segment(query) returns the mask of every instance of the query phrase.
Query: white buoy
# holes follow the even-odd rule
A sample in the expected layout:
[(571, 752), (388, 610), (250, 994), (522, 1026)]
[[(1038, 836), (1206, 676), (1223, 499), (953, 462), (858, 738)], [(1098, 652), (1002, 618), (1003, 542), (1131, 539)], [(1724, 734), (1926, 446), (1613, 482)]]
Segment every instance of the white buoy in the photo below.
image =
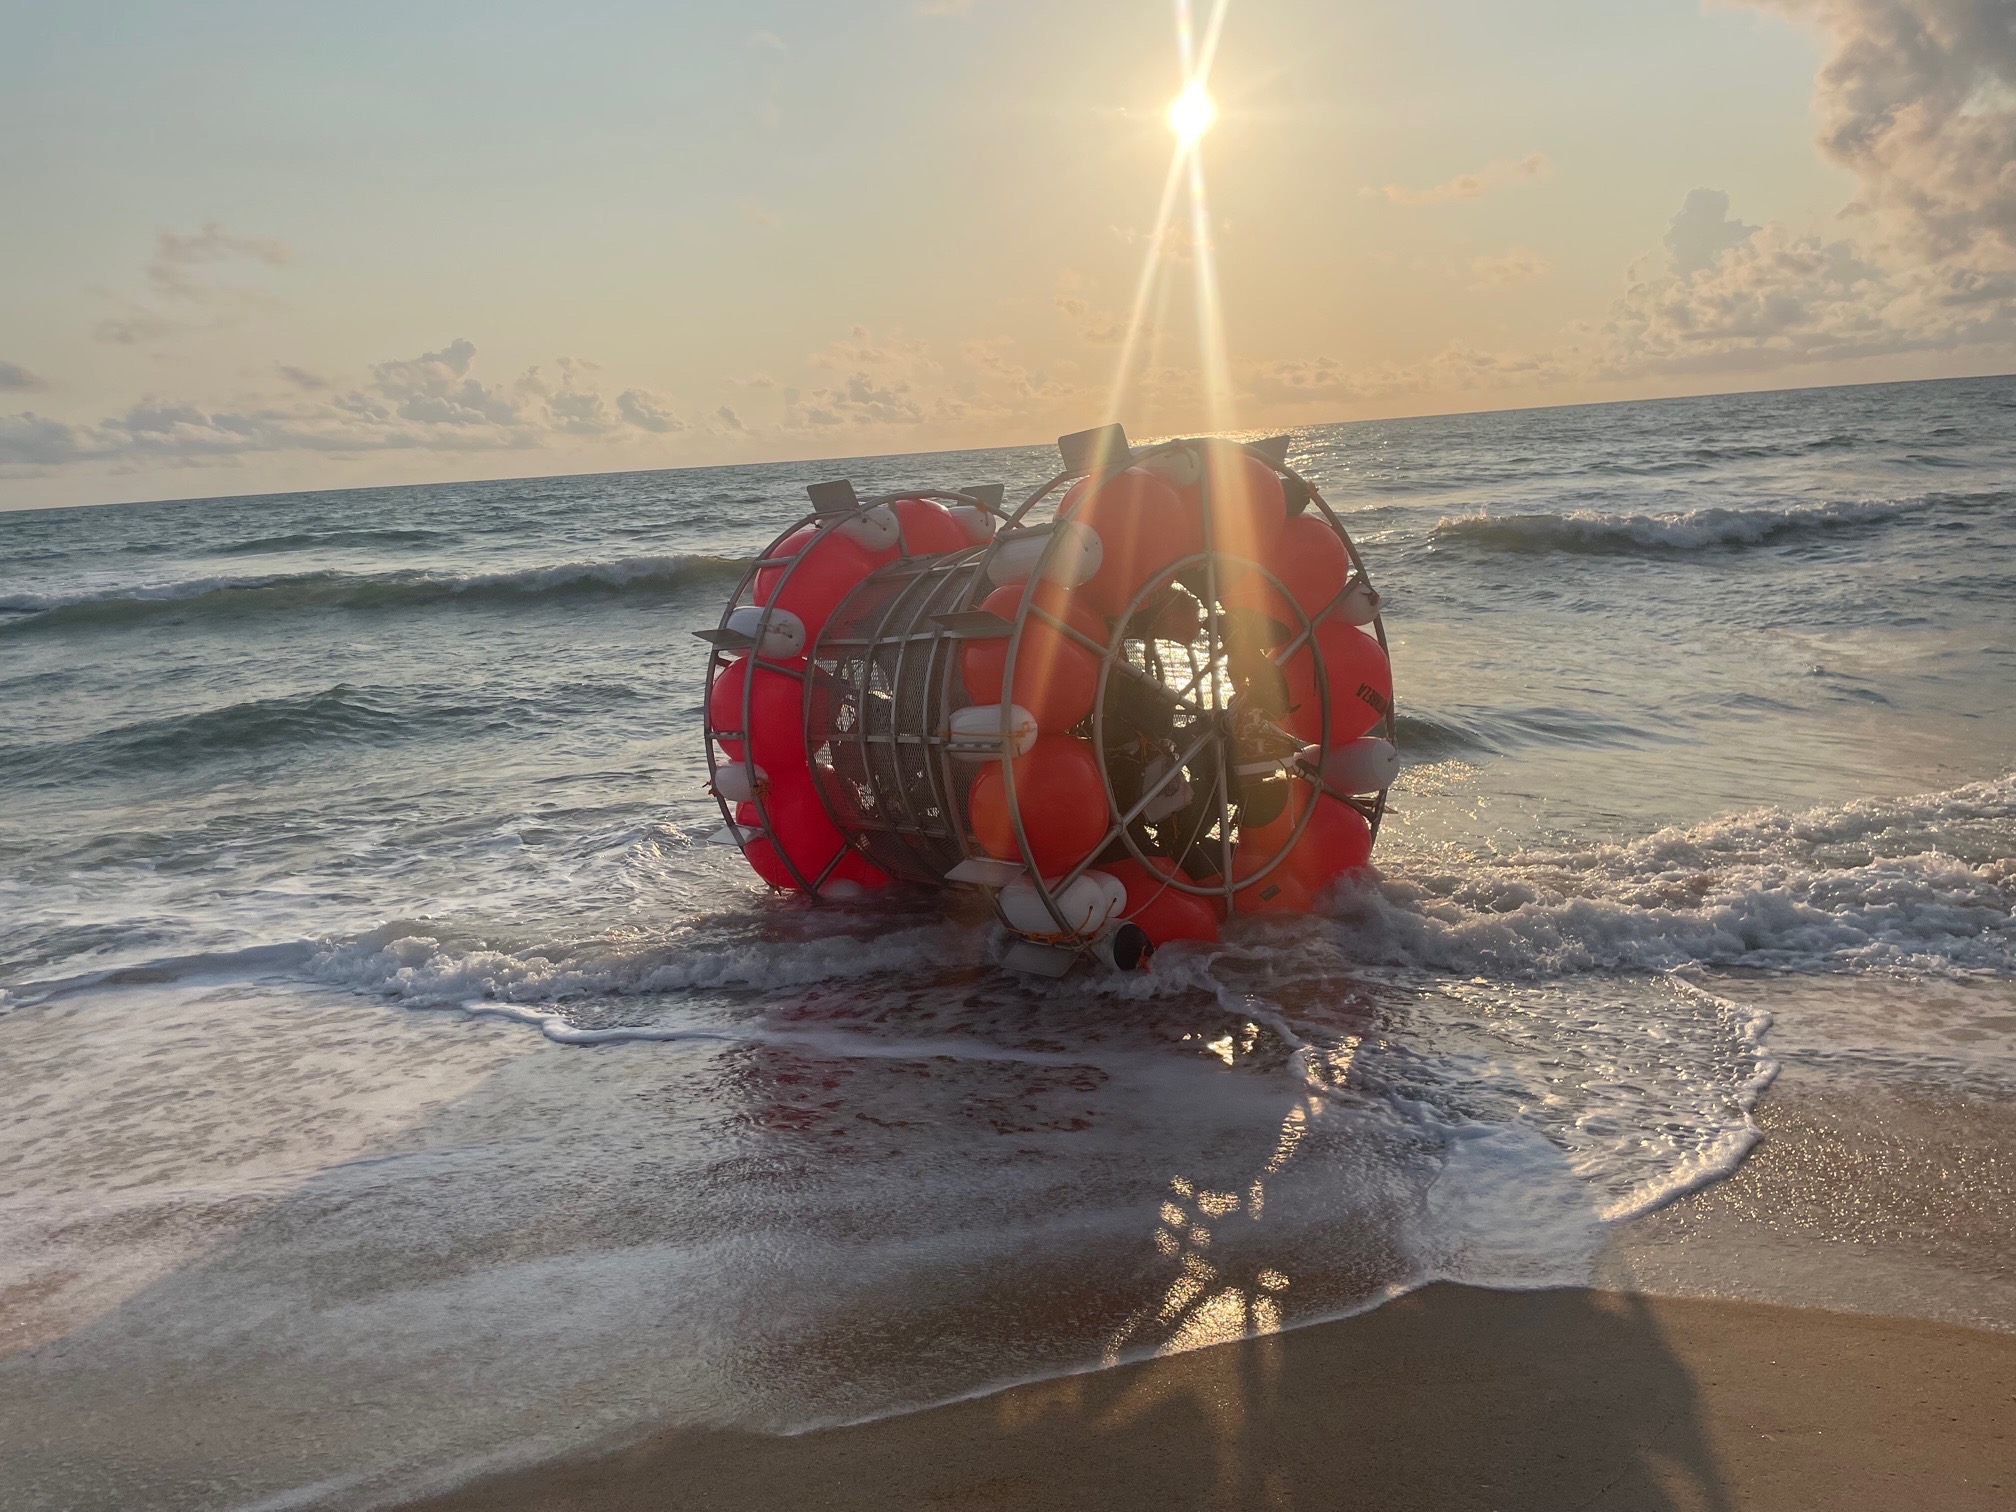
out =
[(1353, 582), (1331, 614), (1347, 623), (1360, 627), (1372, 624), (1381, 612), (1381, 595), (1361, 576)]
[(1108, 873), (1088, 870), (1059, 891), (1050, 883), (1057, 914), (1052, 914), (1029, 877), (1019, 877), (1002, 888), (998, 896), (1003, 916), (1011, 927), (1025, 934), (1044, 936), (1064, 933), (1082, 937), (1094, 936), (1125, 908), (1125, 886)]
[(732, 611), (727, 622), (728, 629), (749, 638), (758, 656), (775, 660), (787, 660), (801, 655), (806, 650), (807, 636), (803, 620), (796, 614), (784, 609), (755, 605), (746, 605)]
[(1096, 530), (1076, 520), (1059, 522), (1049, 530), (1013, 535), (1001, 542), (988, 562), (987, 573), (992, 584), (1003, 586), (1024, 581), (1034, 572), (1045, 581), (1067, 589), (1081, 585), (1097, 573), (1103, 559), (1103, 545)]
[(897, 545), (901, 536), (900, 522), (895, 513), (886, 506), (876, 505), (853, 515), (834, 527), (844, 536), (871, 552), (878, 552), (890, 549)]
[(751, 763), (735, 762), (718, 767), (714, 776), (714, 790), (722, 799), (734, 804), (753, 802), (759, 788), (768, 787), (768, 774), (762, 767)]
[(1039, 734), (1038, 722), (1030, 712), (1016, 704), (987, 704), (971, 706), (955, 711), (948, 720), (948, 734), (952, 755), (965, 760), (998, 760), (1005, 750), (1014, 757), (1024, 755), (1032, 748)]
[(1398, 777), (1401, 757), (1393, 744), (1379, 737), (1365, 736), (1335, 747), (1305, 746), (1297, 755), (1302, 766), (1318, 773), (1323, 786), (1338, 794), (1359, 795), (1383, 791)]
[(1141, 811), (1141, 817), (1153, 824), (1185, 808), (1192, 800), (1192, 789), (1186, 775), (1175, 765), (1173, 757), (1165, 753), (1159, 753), (1145, 766), (1142, 788), (1144, 794), (1155, 794)]
[(970, 541), (976, 544), (985, 544), (992, 539), (999, 522), (998, 516), (989, 511), (970, 504), (947, 505), (947, 511), (960, 526)]

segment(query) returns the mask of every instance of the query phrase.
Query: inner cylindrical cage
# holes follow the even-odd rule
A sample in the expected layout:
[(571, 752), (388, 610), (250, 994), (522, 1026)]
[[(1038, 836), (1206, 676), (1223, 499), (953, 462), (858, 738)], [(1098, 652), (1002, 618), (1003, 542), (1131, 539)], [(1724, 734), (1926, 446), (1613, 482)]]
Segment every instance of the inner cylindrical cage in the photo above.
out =
[(812, 655), (813, 674), (822, 681), (823, 698), (807, 701), (807, 745), (816, 763), (829, 768), (838, 781), (823, 785), (837, 823), (871, 859), (896, 878), (937, 884), (967, 855), (965, 796), (973, 769), (953, 760), (947, 748), (950, 715), (968, 703), (957, 671), (961, 636), (937, 617), (957, 614), (984, 592), (981, 565), (985, 547), (935, 557), (910, 559), (881, 569), (851, 593), (831, 615)]

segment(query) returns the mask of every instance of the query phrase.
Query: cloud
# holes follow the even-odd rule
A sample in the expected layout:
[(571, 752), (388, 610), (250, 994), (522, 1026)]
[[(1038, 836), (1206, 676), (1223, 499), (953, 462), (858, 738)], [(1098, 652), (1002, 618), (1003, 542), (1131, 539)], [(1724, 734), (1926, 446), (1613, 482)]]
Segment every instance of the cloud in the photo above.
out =
[(743, 432), (746, 428), (738, 413), (730, 406), (723, 403), (714, 414), (720, 428), (730, 432)]
[(119, 312), (98, 322), (92, 331), (97, 340), (120, 345), (135, 345), (158, 341), (202, 326), (223, 324), (252, 311), (277, 305), (273, 297), (246, 281), (247, 275), (292, 262), (292, 250), (280, 240), (233, 235), (213, 221), (191, 235), (165, 229), (158, 232), (154, 250), (143, 271), (147, 299), (141, 300), (108, 289), (95, 291), (118, 307)]
[(926, 420), (925, 408), (908, 381), (883, 381), (863, 372), (856, 372), (836, 384), (804, 394), (794, 389), (785, 390), (785, 428), (823, 430), (881, 425), (917, 426)]
[(1553, 167), (1546, 155), (1536, 151), (1516, 160), (1498, 159), (1475, 171), (1461, 174), (1423, 190), (1389, 182), (1378, 190), (1389, 202), (1406, 207), (1423, 207), (1477, 199), (1498, 190), (1537, 180), (1548, 175)]
[(0, 391), (30, 392), (44, 390), (48, 385), (29, 369), (16, 363), (0, 360)]
[(1484, 352), (1455, 342), (1419, 362), (1354, 368), (1328, 356), (1280, 361), (1252, 366), (1244, 375), (1247, 393), (1265, 402), (1298, 405), (1380, 399), (1412, 393), (1444, 394), (1484, 392), (1513, 382), (1528, 385), (1555, 381), (1568, 374), (1562, 361), (1550, 355), (1526, 355)]
[(756, 49), (782, 54), (788, 50), (786, 44), (781, 37), (774, 32), (766, 29), (758, 29), (750, 33), (747, 39), (748, 45)]
[(1538, 252), (1520, 247), (1511, 247), (1499, 253), (1481, 255), (1473, 259), (1471, 267), (1475, 288), (1511, 286), (1532, 281), (1551, 272), (1552, 264)]
[(1674, 276), (1685, 278), (1712, 267), (1722, 253), (1747, 241), (1760, 228), (1729, 217), (1730, 199), (1725, 191), (1697, 188), (1688, 194), (1681, 210), (1674, 217), (1664, 239)]
[(2016, 293), (2016, 21), (2006, 0), (1748, 0), (1761, 8), (1818, 25), (1830, 34), (1833, 49), (1820, 73), (1816, 91), (1822, 154), (1855, 175), (1858, 190), (1846, 213), (1867, 221), (1876, 240), (1916, 263), (1920, 291), (1926, 299), (1954, 305), (1989, 304), (2005, 310)]
[(437, 350), (376, 364), (363, 384), (341, 390), (321, 379), (319, 389), (299, 381), (315, 375), (282, 368), (296, 392), (215, 406), (151, 397), (91, 424), (76, 424), (25, 412), (0, 417), (0, 466), (37, 468), (87, 462), (219, 462), (246, 455), (297, 452), (342, 456), (411, 449), (465, 453), (534, 449), (574, 438), (618, 435), (631, 430), (665, 435), (688, 428), (657, 397), (639, 389), (624, 390), (611, 405), (592, 385), (593, 362), (565, 356), (552, 363), (556, 378), (535, 367), (508, 384), (484, 381), (475, 371), (476, 347), (459, 339)]
[[(1854, 176), (1855, 190), (1833, 235), (1735, 217), (1727, 194), (1710, 188), (1691, 191), (1664, 233), (1664, 256), (1629, 270), (1623, 291), (1600, 322), (1564, 333), (1559, 351), (1530, 358), (1448, 351), (1417, 365), (1362, 372), (1326, 356), (1271, 364), (1248, 375), (1253, 391), (1284, 403), (1328, 403), (1416, 389), (1455, 392), (1474, 383), (1637, 380), (1653, 375), (1809, 370), (1820, 364), (1911, 353), (1972, 351), (1980, 361), (2016, 359), (2016, 14), (2008, 0), (1743, 0), (1754, 7), (1819, 27), (1829, 39), (1815, 94), (1821, 153)], [(1387, 198), (1414, 205), (1470, 197), (1516, 178), (1500, 167), (1419, 192), (1388, 185)]]
[(665, 434), (684, 429), (685, 425), (670, 412), (659, 397), (643, 390), (629, 389), (618, 395), (616, 403), (619, 414), (631, 425), (652, 433)]
[(1052, 303), (1082, 341), (1095, 346), (1118, 345), (1125, 333), (1124, 323), (1113, 313), (1095, 307), (1087, 295), (1087, 281), (1082, 274), (1068, 268), (1060, 272)]
[[(1848, 243), (1799, 234), (1775, 223), (1756, 228), (1688, 272), (1633, 280), (1604, 323), (1597, 369), (1607, 374), (1744, 369), (1870, 355), (1942, 344), (1945, 336), (1913, 322), (1894, 285)], [(1676, 251), (1674, 268), (1689, 266)]]
[(248, 261), (278, 267), (292, 261), (292, 250), (281, 240), (232, 236), (213, 221), (191, 236), (165, 230), (158, 232), (155, 252), (146, 269), (147, 280), (159, 294), (205, 304), (218, 297), (221, 290), (201, 278), (198, 271), (236, 262)]
[(775, 229), (781, 227), (783, 223), (782, 216), (758, 199), (751, 197), (743, 201), (740, 208), (744, 219), (750, 223), (768, 229)]

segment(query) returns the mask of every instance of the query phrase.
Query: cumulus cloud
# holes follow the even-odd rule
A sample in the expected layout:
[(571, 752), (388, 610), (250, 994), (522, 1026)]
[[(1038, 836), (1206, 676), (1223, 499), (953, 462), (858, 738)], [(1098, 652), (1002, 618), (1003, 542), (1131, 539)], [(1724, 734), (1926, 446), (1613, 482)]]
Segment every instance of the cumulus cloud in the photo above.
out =
[(942, 392), (942, 371), (922, 342), (894, 334), (879, 336), (857, 324), (844, 336), (806, 358), (807, 367), (835, 373), (834, 382), (806, 391), (793, 386), (783, 389), (785, 430), (815, 433), (880, 426), (913, 428), (924, 423), (928, 415), (926, 395)]
[(645, 431), (661, 434), (671, 433), (685, 428), (684, 423), (671, 413), (659, 397), (644, 390), (628, 389), (618, 395), (616, 403), (619, 414), (630, 424)]
[(37, 468), (84, 462), (217, 461), (261, 453), (308, 452), (341, 456), (410, 449), (465, 453), (533, 449), (569, 438), (615, 435), (628, 430), (665, 434), (686, 428), (655, 396), (633, 388), (618, 395), (612, 407), (592, 385), (593, 363), (563, 356), (549, 373), (534, 367), (508, 383), (487, 381), (476, 373), (474, 343), (458, 339), (437, 350), (376, 364), (365, 383), (349, 388), (301, 383), (301, 370), (285, 374), (298, 392), (219, 406), (150, 398), (91, 424), (73, 423), (25, 412), (0, 417), (0, 466)]
[(1537, 151), (1520, 158), (1496, 160), (1475, 171), (1463, 173), (1427, 188), (1415, 188), (1390, 182), (1378, 190), (1389, 202), (1406, 207), (1423, 207), (1477, 199), (1495, 191), (1538, 180), (1551, 172), (1552, 164), (1545, 154)]
[(1684, 278), (1711, 268), (1724, 252), (1742, 244), (1760, 228), (1734, 219), (1729, 214), (1730, 198), (1725, 191), (1697, 188), (1688, 194), (1681, 210), (1674, 216), (1664, 239), (1673, 275)]
[[(1739, 219), (1722, 190), (1691, 191), (1665, 231), (1663, 254), (1628, 271), (1623, 292), (1601, 321), (1566, 334), (1559, 352), (1532, 358), (1484, 357), (1454, 348), (1416, 365), (1363, 372), (1327, 357), (1272, 364), (1249, 375), (1254, 392), (1283, 402), (1328, 403), (1416, 389), (1450, 392), (1503, 380), (1617, 380), (1657, 374), (1795, 370), (1821, 363), (1931, 351), (2016, 355), (2016, 7), (2007, 0), (1743, 0), (1750, 5), (1820, 28), (1829, 45), (1816, 85), (1820, 151), (1854, 177), (1855, 193), (1831, 234)], [(1502, 166), (1425, 190), (1386, 189), (1388, 197), (1404, 204), (1444, 203), (1511, 180)]]
[(1983, 306), (2005, 318), (2016, 295), (2016, 12), (2006, 0), (1748, 0), (1752, 5), (1822, 27), (1832, 43), (1815, 91), (1822, 153), (1855, 176), (1857, 191), (1847, 213), (1863, 222), (1888, 259), (1909, 266), (1918, 299), (1950, 308)]
[(1774, 223), (1756, 229), (1691, 271), (1633, 280), (1605, 322), (1597, 368), (1603, 374), (1625, 374), (1647, 370), (1698, 371), (1756, 368), (1899, 351), (1944, 342), (1945, 333), (1915, 326), (1899, 308), (1899, 296), (1889, 281), (1848, 243), (1800, 235)]
[(0, 359), (0, 391), (30, 392), (44, 389), (48, 385), (34, 373), (22, 365)]

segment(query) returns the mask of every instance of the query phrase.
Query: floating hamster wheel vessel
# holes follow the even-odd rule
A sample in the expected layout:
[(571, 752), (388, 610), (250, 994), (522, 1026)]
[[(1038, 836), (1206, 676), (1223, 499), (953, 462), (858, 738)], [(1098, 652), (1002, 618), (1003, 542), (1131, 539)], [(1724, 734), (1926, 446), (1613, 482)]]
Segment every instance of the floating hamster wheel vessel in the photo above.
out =
[(864, 500), (843, 480), (810, 487), (812, 510), (753, 564), (708, 640), (707, 745), (711, 784), (728, 825), (715, 839), (738, 846), (766, 883), (820, 897), (847, 897), (894, 882), (987, 889), (1013, 940), (1002, 962), (1011, 969), (1060, 976), (1085, 960), (1128, 971), (1173, 939), (1212, 939), (1232, 915), (1307, 911), (1324, 886), (1367, 865), (1396, 771), (1391, 674), (1378, 596), (1346, 529), (1316, 488), (1285, 465), (1286, 437), (1248, 444), (1208, 438), (1132, 448), (1118, 425), (1061, 438), (1064, 469), (1010, 513), (999, 486), (913, 491)]

